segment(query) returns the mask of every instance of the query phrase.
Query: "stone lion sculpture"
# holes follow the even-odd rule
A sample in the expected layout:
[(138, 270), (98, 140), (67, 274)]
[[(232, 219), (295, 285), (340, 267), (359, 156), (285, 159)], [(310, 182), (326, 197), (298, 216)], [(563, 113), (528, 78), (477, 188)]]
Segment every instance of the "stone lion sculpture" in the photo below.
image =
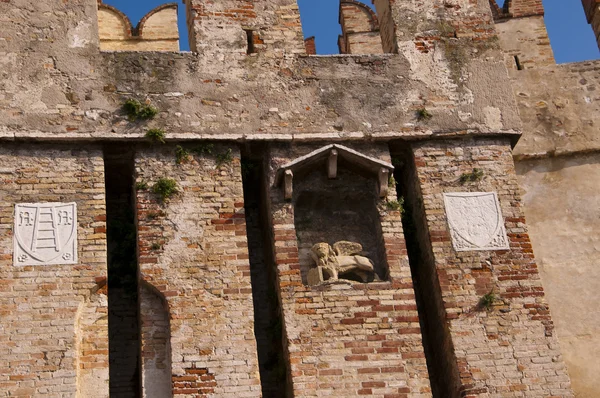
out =
[(351, 273), (357, 276), (364, 282), (368, 282), (374, 274), (374, 263), (369, 259), (361, 255), (362, 251), (362, 245), (356, 242), (342, 241), (338, 241), (332, 246), (323, 242), (315, 244), (311, 249), (311, 257), (315, 261), (316, 267), (309, 270), (308, 277), (308, 281), (309, 285), (317, 285), (327, 281), (335, 281), (341, 279), (346, 279), (343, 276)]

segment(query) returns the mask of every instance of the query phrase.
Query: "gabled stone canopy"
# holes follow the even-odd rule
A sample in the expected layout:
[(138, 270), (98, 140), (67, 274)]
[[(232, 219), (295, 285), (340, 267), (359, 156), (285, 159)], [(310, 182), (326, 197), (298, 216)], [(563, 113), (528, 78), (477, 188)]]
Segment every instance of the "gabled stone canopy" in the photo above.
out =
[(378, 179), (379, 193), (380, 198), (387, 196), (388, 182), (390, 172), (394, 170), (394, 165), (375, 158), (367, 156), (350, 148), (337, 144), (330, 144), (298, 158), (280, 167), (276, 174), (275, 185), (279, 186), (283, 180), (284, 186), (284, 193), (285, 199), (291, 199), (293, 192), (293, 178), (294, 174), (307, 169), (317, 167), (321, 161), (327, 158), (327, 171), (329, 179), (333, 179), (337, 177), (338, 158), (340, 157), (349, 163), (357, 167), (363, 171), (374, 176)]

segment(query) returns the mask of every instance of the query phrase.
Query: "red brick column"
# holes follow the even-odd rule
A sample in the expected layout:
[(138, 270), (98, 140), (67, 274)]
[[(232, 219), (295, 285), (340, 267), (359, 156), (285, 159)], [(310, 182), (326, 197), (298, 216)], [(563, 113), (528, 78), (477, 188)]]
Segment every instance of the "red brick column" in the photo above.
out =
[[(292, 202), (284, 202), (282, 189), (274, 186), (270, 192), (270, 210), (279, 287), (282, 302), (287, 355), (291, 369), (291, 380), (294, 396), (301, 397), (323, 395), (351, 397), (368, 396), (402, 397), (431, 394), (414, 293), (403, 234), (399, 211), (389, 211), (383, 205), (378, 216), (382, 227), (383, 245), (389, 268), (390, 280), (382, 282), (304, 286), (301, 276)], [(279, 165), (292, 159), (274, 151), (272, 158)], [(299, 149), (297, 156), (311, 151)], [(389, 153), (379, 153), (385, 158), (389, 161)], [(390, 193), (389, 200), (395, 200), (395, 193)]]
[[(253, 313), (239, 152), (235, 146), (211, 146), (211, 154), (190, 156), (184, 164), (176, 164), (175, 147), (142, 150), (136, 154), (136, 178), (138, 189), (145, 182), (149, 188), (137, 190), (137, 207), (139, 258), (141, 278), (156, 288), (166, 298), (170, 319), (170, 337), (173, 394), (178, 397), (195, 397), (208, 395), (229, 396), (240, 394), (257, 397), (261, 395), (255, 337), (253, 331)], [(159, 178), (168, 178), (176, 181), (179, 193), (163, 203), (151, 189)]]
[[(22, 145), (3, 142), (0, 146), (0, 316), (2, 320), (0, 331), (0, 392), (21, 397), (74, 395), (77, 390), (83, 395), (93, 392), (96, 397), (108, 397), (108, 351), (107, 302), (105, 285), (106, 271), (106, 219), (104, 193), (104, 171), (102, 153), (98, 148), (90, 147), (87, 151), (69, 147), (31, 144)], [(13, 266), (13, 232), (15, 203), (77, 202), (78, 263), (74, 265)]]
[[(415, 161), (431, 243), (433, 260), (441, 291), (445, 314), (458, 363), (461, 387), (467, 397), (490, 395), (506, 397), (537, 396), (572, 397), (569, 377), (562, 359), (549, 310), (528, 235), (508, 139), (472, 141), (433, 142), (414, 145)], [(511, 250), (465, 251), (455, 252), (450, 236), (443, 195), (450, 192), (497, 192)], [(483, 172), (482, 179), (475, 181), (460, 181), (463, 174), (472, 172), (475, 167)], [(482, 297), (491, 292), (496, 298), (487, 310), (480, 305)]]

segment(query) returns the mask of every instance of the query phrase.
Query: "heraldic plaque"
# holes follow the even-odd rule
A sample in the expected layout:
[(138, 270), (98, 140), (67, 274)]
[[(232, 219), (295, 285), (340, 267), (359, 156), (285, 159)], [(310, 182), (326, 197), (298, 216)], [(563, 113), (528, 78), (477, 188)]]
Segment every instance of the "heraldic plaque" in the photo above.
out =
[(15, 205), (14, 238), (14, 253), (13, 258), (14, 264), (18, 266), (33, 265), (58, 265), (77, 264), (77, 203), (28, 203)]
[(472, 192), (470, 193), (445, 193), (444, 198), (446, 213), (453, 245), (455, 251), (500, 250), (510, 249), (499, 202), (495, 192), (488, 193), (484, 192)]

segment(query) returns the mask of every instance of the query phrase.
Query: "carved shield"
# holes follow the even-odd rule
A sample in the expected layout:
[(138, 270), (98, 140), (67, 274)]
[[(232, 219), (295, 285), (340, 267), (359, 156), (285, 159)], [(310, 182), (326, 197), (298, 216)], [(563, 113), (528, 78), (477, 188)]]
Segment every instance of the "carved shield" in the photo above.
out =
[(509, 248), (508, 241), (505, 230), (504, 223), (496, 193), (487, 193), (477, 192), (475, 193), (450, 193), (444, 194), (444, 199), (450, 232), (454, 248), (458, 251), (477, 250), (500, 250)]
[(16, 204), (15, 209), (14, 236), (14, 261), (16, 265), (40, 265), (63, 264), (77, 264), (77, 209), (75, 203), (41, 203), (39, 204)]

